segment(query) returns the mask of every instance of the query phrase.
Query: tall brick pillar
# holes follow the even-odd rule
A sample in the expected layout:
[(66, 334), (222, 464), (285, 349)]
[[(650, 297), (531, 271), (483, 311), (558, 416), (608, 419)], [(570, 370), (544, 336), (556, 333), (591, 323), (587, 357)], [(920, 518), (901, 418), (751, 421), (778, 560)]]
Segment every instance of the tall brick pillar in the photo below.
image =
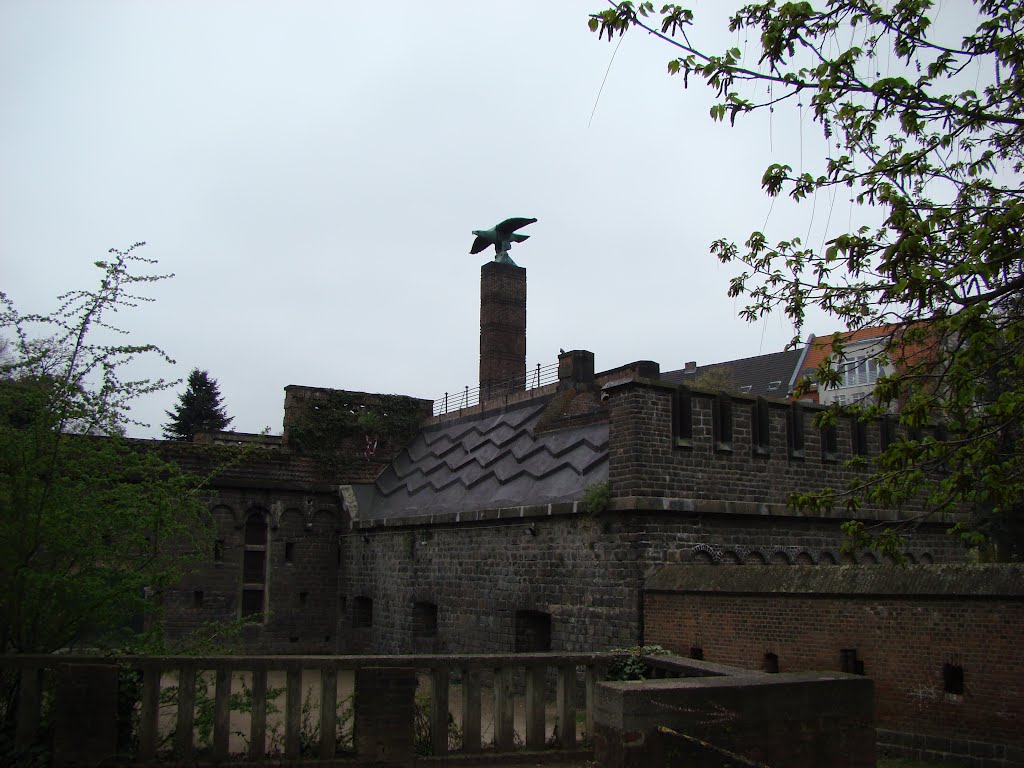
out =
[(491, 261), (481, 267), (480, 350), (479, 384), (481, 402), (490, 398), (525, 389), (526, 375), (526, 270), (520, 267)]

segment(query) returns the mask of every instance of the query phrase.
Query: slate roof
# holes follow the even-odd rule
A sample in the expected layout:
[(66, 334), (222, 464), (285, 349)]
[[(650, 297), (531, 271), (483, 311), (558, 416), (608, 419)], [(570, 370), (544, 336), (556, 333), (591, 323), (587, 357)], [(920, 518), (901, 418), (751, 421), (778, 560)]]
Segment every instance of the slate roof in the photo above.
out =
[(803, 348), (695, 367), (691, 372), (684, 369), (662, 373), (661, 380), (673, 384), (693, 383), (704, 373), (724, 373), (738, 391), (757, 396), (785, 398), (788, 393), (790, 382), (804, 352)]
[(589, 485), (607, 480), (608, 420), (538, 432), (534, 431), (552, 398), (547, 397), (497, 411), (492, 411), (452, 421), (445, 421), (426, 427), (377, 479), (372, 496), (360, 493), (359, 518), (366, 519), (425, 516), (438, 513), (467, 512), (513, 506), (536, 505), (579, 500)]

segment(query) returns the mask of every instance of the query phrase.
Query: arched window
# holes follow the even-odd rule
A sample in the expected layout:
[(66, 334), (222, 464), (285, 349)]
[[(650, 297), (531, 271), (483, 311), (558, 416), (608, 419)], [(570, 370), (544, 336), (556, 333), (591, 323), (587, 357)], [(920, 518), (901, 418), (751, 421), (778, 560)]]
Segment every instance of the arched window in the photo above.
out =
[(265, 619), (268, 565), (268, 530), (266, 514), (260, 510), (250, 514), (246, 520), (244, 531), (243, 566), (241, 612), (242, 618), (253, 617)]

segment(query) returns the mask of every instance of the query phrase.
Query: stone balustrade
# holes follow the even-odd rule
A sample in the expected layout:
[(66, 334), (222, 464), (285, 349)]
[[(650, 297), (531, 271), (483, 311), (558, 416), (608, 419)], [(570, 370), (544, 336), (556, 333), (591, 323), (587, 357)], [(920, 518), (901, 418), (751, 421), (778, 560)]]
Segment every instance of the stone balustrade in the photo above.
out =
[[(185, 763), (240, 764), (267, 759), (411, 763), (417, 754), (446, 755), (452, 748), (463, 754), (551, 749), (589, 755), (580, 749), (577, 722), (588, 740), (593, 729), (591, 713), (595, 682), (616, 654), (531, 653), (510, 655), (393, 656), (223, 656), (205, 657), (137, 656), (113, 658), (50, 655), (0, 657), (4, 675), (20, 674), (17, 708), (16, 749), (29, 749), (39, 738), (44, 698), (52, 695), (54, 764), (97, 763), (117, 756), (139, 764), (166, 758)], [(452, 724), (460, 737), (452, 744)], [(284, 706), (275, 704), (283, 692)]]

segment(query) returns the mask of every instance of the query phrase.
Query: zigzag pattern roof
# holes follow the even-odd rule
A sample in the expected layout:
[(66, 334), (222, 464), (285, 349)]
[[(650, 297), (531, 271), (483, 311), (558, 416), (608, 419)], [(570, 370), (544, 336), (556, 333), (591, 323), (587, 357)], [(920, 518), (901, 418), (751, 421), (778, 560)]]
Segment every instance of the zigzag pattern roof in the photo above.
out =
[(375, 518), (408, 517), (446, 512), (465, 512), (521, 505), (535, 505), (578, 500), (589, 485), (607, 480), (608, 423), (591, 424), (535, 434), (534, 429), (549, 400), (545, 398), (506, 410), (433, 425), (423, 430), (377, 479), (375, 499), (364, 516)]

